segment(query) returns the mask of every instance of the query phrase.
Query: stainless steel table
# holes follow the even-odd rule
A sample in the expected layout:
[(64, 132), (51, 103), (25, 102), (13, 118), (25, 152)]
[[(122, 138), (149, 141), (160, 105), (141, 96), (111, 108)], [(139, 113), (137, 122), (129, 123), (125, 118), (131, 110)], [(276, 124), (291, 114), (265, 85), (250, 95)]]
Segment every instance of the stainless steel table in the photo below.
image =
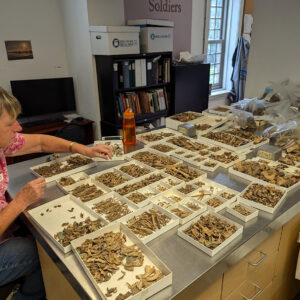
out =
[[(299, 200), (300, 192), (292, 193), (274, 215), (260, 211), (259, 216), (246, 224), (223, 211), (220, 213), (245, 226), (242, 237), (234, 241), (212, 258), (176, 235), (177, 228), (171, 230), (147, 244), (168, 266), (173, 271), (173, 284), (156, 294), (150, 298), (154, 300), (169, 299), (174, 297), (183, 290), (189, 287), (194, 281), (198, 280), (200, 288), (204, 289), (215, 280), (254, 249), (274, 232), (300, 212), (300, 204)], [(67, 279), (78, 294), (81, 299), (100, 299), (100, 297), (76, 260), (72, 254), (64, 255), (55, 245), (33, 222), (27, 212), (24, 212), (23, 219), (29, 228)], [(29, 167), (45, 162), (45, 156), (31, 160), (15, 164), (8, 167), (10, 182), (8, 189), (9, 194), (14, 198), (18, 191), (29, 181), (35, 178), (30, 172)], [(239, 178), (229, 176), (225, 170), (214, 174), (208, 174), (208, 178), (232, 188), (241, 191), (245, 186), (247, 182), (241, 182)], [(57, 198), (63, 195), (62, 191), (56, 187), (54, 183), (47, 184), (45, 196), (38, 202), (33, 205), (37, 206)], [(117, 165), (121, 162), (100, 162), (98, 166), (87, 170), (87, 174), (91, 174)]]

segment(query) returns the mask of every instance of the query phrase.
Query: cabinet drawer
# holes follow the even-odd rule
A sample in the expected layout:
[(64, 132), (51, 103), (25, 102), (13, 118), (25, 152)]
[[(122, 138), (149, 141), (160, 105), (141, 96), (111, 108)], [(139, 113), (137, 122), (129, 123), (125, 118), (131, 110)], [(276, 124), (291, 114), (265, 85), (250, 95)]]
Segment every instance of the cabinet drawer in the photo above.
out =
[(248, 263), (248, 271), (247, 280), (256, 284), (261, 288), (264, 289), (272, 280), (274, 276), (275, 272), (276, 260), (278, 252), (275, 252), (270, 255), (266, 254), (260, 255), (260, 256), (257, 261), (259, 263), (256, 267)]
[(273, 291), (272, 286), (272, 281), (263, 289), (258, 285), (252, 283), (248, 281), (245, 281), (241, 286), (226, 298), (226, 300), (244, 300), (248, 299), (255, 300), (263, 300), (270, 299), (272, 295)]

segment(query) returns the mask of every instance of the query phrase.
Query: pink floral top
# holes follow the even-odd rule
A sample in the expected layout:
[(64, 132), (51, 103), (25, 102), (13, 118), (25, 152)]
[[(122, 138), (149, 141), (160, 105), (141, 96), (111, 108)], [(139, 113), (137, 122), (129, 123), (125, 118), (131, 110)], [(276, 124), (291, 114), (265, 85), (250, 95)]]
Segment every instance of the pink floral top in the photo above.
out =
[(8, 175), (6, 160), (5, 156), (11, 155), (17, 151), (22, 148), (25, 142), (23, 134), (17, 133), (13, 141), (8, 147), (1, 149), (0, 150), (0, 210), (1, 210), (6, 207), (8, 203), (6, 201), (5, 196), (5, 192), (7, 188), (9, 180)]

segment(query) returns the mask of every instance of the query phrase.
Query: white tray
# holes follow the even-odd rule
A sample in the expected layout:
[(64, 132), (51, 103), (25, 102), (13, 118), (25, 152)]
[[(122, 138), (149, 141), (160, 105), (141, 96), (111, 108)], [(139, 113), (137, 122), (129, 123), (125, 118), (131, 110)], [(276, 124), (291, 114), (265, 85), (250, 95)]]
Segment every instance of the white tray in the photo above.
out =
[[(178, 229), (177, 234), (182, 238), (207, 254), (211, 256), (213, 256), (219, 252), (232, 242), (235, 239), (242, 234), (243, 230), (243, 226), (237, 223), (233, 222), (233, 221), (218, 214), (211, 212), (204, 212), (202, 215), (184, 225)], [(201, 216), (205, 216), (207, 215), (211, 215), (219, 218), (226, 221), (230, 224), (234, 224), (238, 230), (234, 233), (222, 243), (214, 249), (210, 249), (199, 242), (190, 237), (186, 234), (183, 232), (202, 217)]]
[[(226, 208), (226, 211), (236, 217), (245, 222), (247, 222), (257, 217), (258, 215), (258, 210), (243, 203), (238, 201), (236, 201), (232, 203)], [(239, 204), (241, 205), (250, 212), (251, 212), (251, 214), (246, 216), (240, 213), (233, 209), (237, 204)]]
[[(220, 211), (226, 207), (228, 206), (228, 201), (225, 199), (216, 195), (214, 196), (212, 196), (202, 201), (202, 203), (206, 205), (208, 210), (216, 213)], [(221, 201), (223, 203), (219, 205), (220, 206), (214, 207), (210, 206), (208, 203), (209, 200), (215, 198)]]
[(76, 183), (81, 182), (83, 180), (87, 179), (89, 176), (84, 172), (80, 172), (75, 174), (73, 174), (65, 177), (71, 177), (75, 182), (73, 184), (67, 185), (64, 186), (60, 184), (60, 179), (65, 176), (63, 176), (55, 180), (58, 187), (64, 192), (66, 192), (65, 187), (69, 187)]
[[(220, 166), (224, 168), (228, 168), (232, 166), (233, 165), (238, 162), (246, 159), (246, 155), (242, 154), (239, 154), (232, 151), (230, 151), (226, 149), (222, 149), (222, 150), (216, 153), (210, 153), (212, 154), (208, 155), (208, 158), (219, 163)], [(214, 158), (209, 157), (212, 155), (221, 155), (225, 153), (226, 152), (231, 152), (232, 154), (237, 156), (237, 159), (228, 163), (222, 162)]]
[(169, 133), (173, 134), (173, 136), (179, 135), (183, 135), (181, 133), (176, 130), (168, 129), (170, 128), (163, 128), (165, 129), (161, 129), (149, 132), (142, 134), (138, 134), (136, 137), (137, 140), (147, 145), (148, 144), (157, 143), (155, 142), (163, 141), (167, 138), (169, 138), (170, 137), (165, 137), (159, 140), (155, 141), (147, 141), (144, 137), (149, 135), (165, 133)]
[[(138, 161), (134, 160), (130, 160), (130, 161), (121, 164), (115, 167), (115, 169), (117, 169), (123, 174), (127, 176), (131, 176), (133, 178), (138, 178), (138, 177), (134, 177), (131, 175), (121, 170), (122, 167), (131, 165), (135, 165), (146, 169), (150, 171), (148, 174), (150, 174), (152, 172), (156, 171), (156, 169), (142, 163)], [(143, 176), (145, 175), (141, 175)]]
[[(184, 164), (187, 165), (190, 170), (194, 170), (197, 174), (199, 176), (191, 180), (185, 180), (178, 178), (179, 179), (185, 182), (189, 182), (193, 180), (198, 178), (198, 179), (202, 178), (203, 179), (207, 177), (207, 174), (204, 172), (199, 170), (199, 169), (192, 166), (188, 164)], [(177, 178), (176, 176), (171, 174), (167, 173), (167, 170), (165, 170), (166, 174), (170, 175), (176, 178)], [(175, 165), (174, 165), (175, 167), (177, 166)]]
[(164, 183), (171, 186), (171, 187), (175, 187), (179, 185), (179, 184), (183, 182), (183, 181), (177, 178), (170, 175), (166, 178), (161, 180), (160, 182)]
[[(199, 167), (203, 170), (213, 172), (217, 170), (220, 166), (220, 163), (219, 162), (208, 158), (209, 159), (207, 159), (201, 163), (200, 162)], [(212, 163), (216, 165), (212, 166), (210, 166), (204, 165), (208, 163)]]
[(162, 180), (161, 180), (150, 185), (150, 187), (156, 190), (158, 194), (166, 191), (172, 188), (172, 186), (164, 182), (163, 180), (166, 180), (164, 179)]
[[(46, 203), (30, 210), (28, 212), (34, 221), (41, 229), (56, 245), (59, 249), (65, 253), (69, 252), (71, 249), (71, 245), (64, 247), (54, 238), (54, 235), (63, 230), (62, 223), (68, 223), (73, 224), (74, 221), (79, 222), (84, 221), (88, 216), (93, 221), (99, 218), (105, 226), (108, 222), (83, 205), (84, 204), (71, 195), (66, 195), (57, 199)], [(53, 207), (61, 204), (61, 207)], [(81, 214), (85, 215), (82, 217), (79, 215)], [(72, 210), (73, 207), (73, 212), (67, 210)], [(74, 217), (75, 215), (75, 219), (70, 217)]]
[(206, 124), (211, 126), (211, 127), (205, 130), (197, 130), (196, 128), (197, 136), (199, 139), (202, 135), (207, 133), (213, 130), (217, 127), (223, 124), (227, 121), (227, 117), (223, 116), (205, 115), (205, 116), (199, 119), (194, 120), (190, 122), (191, 124), (198, 125), (202, 125)]
[[(113, 300), (120, 293), (124, 294), (129, 290), (127, 283), (131, 284), (137, 281), (136, 275), (145, 273), (144, 269), (146, 265), (154, 266), (160, 270), (163, 273), (164, 277), (147, 288), (142, 290), (142, 291), (131, 297), (127, 298), (129, 300), (136, 300), (145, 299), (153, 295), (168, 286), (172, 284), (172, 273), (168, 267), (145, 245), (125, 226), (120, 223), (115, 223), (110, 225), (109, 225), (104, 228), (94, 232), (71, 243), (73, 253), (85, 272), (100, 295), (101, 299), (105, 299)], [(93, 239), (111, 231), (114, 232), (123, 232), (126, 236), (126, 245), (136, 245), (141, 250), (144, 255), (144, 262), (142, 267), (135, 267), (133, 272), (126, 271), (122, 265), (120, 267), (108, 282), (97, 283), (77, 252), (76, 248), (82, 245), (83, 242), (87, 239)], [(118, 292), (108, 299), (105, 295), (108, 288), (117, 287), (118, 287)], [(123, 279), (118, 280), (122, 274), (121, 271), (127, 272)]]
[(223, 148), (228, 149), (232, 151), (237, 153), (241, 153), (248, 149), (252, 149), (250, 148), (253, 147), (253, 142), (251, 142), (247, 141), (247, 143), (241, 146), (237, 147), (232, 146), (215, 140), (207, 138), (208, 137), (201, 136), (200, 141), (201, 139), (204, 143), (205, 142), (219, 146)]
[[(98, 172), (91, 175), (90, 176), (91, 179), (98, 184), (104, 185), (105, 186), (110, 189), (112, 189), (119, 186), (120, 184), (116, 185), (112, 187), (110, 187), (99, 181), (96, 178), (102, 175), (107, 173), (111, 173), (112, 172), (120, 175), (126, 179), (127, 179), (126, 183), (133, 179), (133, 177), (129, 176), (129, 175), (122, 172), (119, 169), (115, 168), (111, 168), (103, 171)], [(122, 184), (124, 183), (120, 183)]]
[(200, 214), (207, 210), (207, 206), (203, 203), (193, 199), (194, 198), (188, 197), (185, 198), (185, 199), (180, 202), (180, 204), (186, 207), (191, 210), (196, 211), (188, 206), (188, 203), (191, 203), (199, 207), (200, 208), (196, 210), (199, 214)]
[[(169, 143), (167, 143), (163, 141), (159, 141), (159, 142), (148, 144), (144, 147), (147, 149), (150, 149), (152, 152), (152, 150), (157, 151), (160, 153), (162, 153), (166, 155), (169, 155), (170, 153), (171, 152), (178, 149), (178, 147), (174, 145), (172, 145)], [(170, 150), (166, 151), (165, 152), (155, 148), (153, 147), (162, 146), (160, 145), (170, 148)]]
[[(189, 123), (193, 120), (190, 120), (186, 122), (182, 122), (172, 119), (173, 116), (169, 117), (167, 117), (166, 120), (166, 126), (167, 128), (176, 130), (178, 129), (178, 125), (186, 123)], [(203, 114), (195, 112), (187, 111), (188, 112), (192, 113), (199, 116), (197, 117), (199, 118), (193, 119), (194, 121), (199, 119), (204, 116), (203, 115)]]
[[(124, 160), (125, 159), (124, 152), (123, 141), (121, 140), (103, 140), (101, 141), (96, 141), (94, 142), (94, 146), (99, 144), (110, 145), (112, 147), (116, 146), (115, 145), (121, 148), (122, 150), (122, 154), (119, 156), (117, 156), (112, 153), (112, 157), (111, 160), (114, 161)], [(106, 159), (102, 158), (92, 158), (96, 161), (107, 161)]]
[[(231, 112), (232, 107), (230, 106), (224, 105), (220, 105), (214, 108), (211, 108), (207, 109), (208, 113), (213, 114), (219, 115), (222, 116), (226, 116), (230, 114)], [(228, 109), (228, 111), (222, 112), (224, 111), (219, 111), (214, 109), (220, 107)], [(207, 112), (202, 112), (205, 114), (207, 114)]]
[[(262, 184), (267, 184), (272, 185), (272, 184), (268, 182), (244, 173), (238, 171), (234, 169), (234, 166), (233, 166), (228, 169), (230, 174), (232, 174), (240, 178), (242, 178), (248, 181), (252, 182), (256, 182)], [(278, 186), (276, 184), (276, 187), (284, 189), (289, 193), (292, 191), (298, 191), (300, 186), (300, 181), (298, 181), (298, 182), (291, 186), (287, 188), (286, 187)], [(288, 175), (293, 175), (288, 173), (283, 171), (284, 173)]]
[[(231, 203), (235, 201), (236, 201), (237, 197), (240, 193), (238, 191), (228, 188), (223, 188), (225, 189), (217, 193), (217, 195), (225, 200), (229, 203)], [(223, 193), (228, 193), (234, 195), (232, 198), (228, 199), (222, 196)]]
[(172, 197), (173, 196), (181, 198), (181, 199), (182, 200), (178, 201), (179, 202), (183, 200), (186, 196), (186, 195), (180, 192), (175, 188), (172, 188), (168, 190), (164, 192), (163, 192), (159, 194), (174, 202), (177, 202), (177, 201), (174, 200), (169, 197)]
[[(154, 189), (150, 187), (152, 186), (149, 186), (142, 188), (133, 192), (126, 194), (124, 197), (133, 204), (139, 207), (139, 208), (147, 206), (151, 200), (151, 198), (156, 197), (159, 192), (160, 191), (158, 191)], [(144, 195), (144, 197), (146, 193), (154, 194), (155, 195), (151, 196), (148, 197), (144, 200), (138, 203), (133, 202), (129, 197), (129, 196), (134, 193), (139, 193)]]
[(171, 138), (169, 138), (165, 140), (165, 142), (171, 145), (178, 147), (178, 150), (182, 149), (184, 151), (188, 152), (197, 153), (201, 150), (207, 149), (212, 146), (214, 146), (210, 143), (206, 143), (208, 142), (203, 143), (203, 142), (201, 139), (200, 141), (196, 139), (185, 136), (184, 137), (186, 140), (192, 142), (190, 143), (195, 143), (201, 146), (201, 149), (193, 151), (194, 150), (187, 149), (187, 148), (175, 145), (171, 140), (173, 139)]
[(143, 237), (138, 236), (141, 240), (145, 244), (156, 238), (166, 232), (173, 228), (179, 224), (179, 221), (177, 217), (176, 217), (167, 210), (162, 208), (162, 207), (153, 203), (150, 203), (150, 204), (144, 207), (137, 210), (129, 215), (125, 216), (121, 221), (126, 227), (127, 225), (127, 221), (128, 221), (135, 217), (139, 216), (143, 213), (148, 211), (152, 209), (159, 211), (170, 218), (170, 220), (168, 224), (160, 229), (159, 229), (155, 231), (151, 234), (147, 236)]
[[(83, 166), (64, 172), (48, 177), (44, 178), (47, 183), (55, 180), (61, 177), (65, 177), (69, 175), (83, 171), (93, 167), (97, 164), (93, 161), (93, 162)], [(64, 164), (66, 164), (68, 158), (72, 156), (76, 156), (80, 154), (75, 154), (73, 155), (67, 156), (60, 158), (57, 159), (53, 161), (40, 164), (33, 167), (30, 167), (31, 172), (36, 176), (38, 177), (42, 177), (42, 176), (35, 172), (34, 169), (45, 166), (48, 166), (56, 162), (61, 162)], [(79, 155), (82, 156), (84, 155)]]
[[(207, 160), (207, 156), (198, 155), (193, 158), (185, 161), (188, 163), (196, 167), (200, 167), (205, 160)], [(194, 160), (199, 158), (203, 159), (200, 161), (196, 161)]]
[[(253, 182), (247, 186), (237, 197), (238, 201), (239, 201), (253, 207), (269, 213), (274, 213), (283, 203), (286, 198), (287, 194), (286, 190), (275, 185), (257, 182)], [(256, 183), (259, 184), (266, 186), (271, 186), (283, 192), (283, 196), (282, 197), (273, 208), (271, 207), (266, 206), (260, 203), (244, 198), (243, 197), (244, 194), (251, 185)]]
[(112, 192), (110, 193), (105, 195), (87, 202), (87, 203), (83, 204), (86, 206), (96, 214), (102, 218), (106, 220), (107, 223), (119, 222), (124, 216), (112, 222), (106, 219), (105, 214), (100, 214), (96, 212), (93, 208), (94, 205), (97, 204), (102, 201), (111, 198), (115, 198), (120, 202), (125, 203), (128, 207), (128, 208), (131, 212), (129, 213), (131, 213), (137, 210), (139, 207), (127, 199), (114, 192)]
[(151, 198), (151, 203), (155, 204), (165, 209), (169, 208), (172, 205), (176, 203), (177, 202), (175, 202), (170, 199), (165, 197), (160, 194), (159, 195), (155, 196), (157, 197)]
[[(176, 203), (167, 209), (175, 217), (179, 220), (179, 224), (181, 224), (181, 225), (186, 223), (193, 219), (206, 210), (204, 208), (199, 210), (195, 211), (185, 206), (180, 204), (181, 203)], [(176, 208), (187, 211), (190, 213), (187, 217), (183, 218), (181, 218), (178, 216), (173, 212), (172, 213), (172, 209), (176, 209)]]
[[(197, 185), (193, 185), (192, 183), (188, 182), (182, 182), (181, 184), (176, 186), (175, 189), (184, 195), (187, 196), (199, 188)], [(194, 190), (188, 193), (185, 193), (179, 190), (182, 188), (185, 188), (187, 185), (191, 186), (195, 189)]]
[[(161, 175), (165, 177), (161, 179), (161, 180), (167, 177), (169, 175), (157, 170), (156, 171), (149, 174), (147, 174), (143, 176), (133, 179), (129, 182), (124, 183), (112, 189), (113, 190), (118, 193), (118, 189), (119, 190), (126, 186), (126, 185), (130, 185), (130, 186), (145, 179), (146, 179), (151, 176), (156, 175)], [(132, 192), (130, 192), (128, 193), (121, 196), (123, 196), (128, 194)], [(134, 191), (138, 191), (140, 189), (138, 189)], [(160, 180), (156, 181), (157, 182)]]

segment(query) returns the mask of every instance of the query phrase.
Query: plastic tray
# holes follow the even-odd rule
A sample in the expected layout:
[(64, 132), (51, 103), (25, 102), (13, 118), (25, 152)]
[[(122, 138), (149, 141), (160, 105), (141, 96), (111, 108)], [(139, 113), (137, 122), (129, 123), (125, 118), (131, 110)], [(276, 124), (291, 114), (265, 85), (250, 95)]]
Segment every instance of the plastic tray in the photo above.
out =
[[(226, 211), (239, 219), (245, 222), (247, 222), (257, 217), (258, 215), (258, 210), (243, 203), (239, 201), (236, 201), (232, 203), (226, 208)], [(240, 213), (233, 209), (237, 204), (239, 204), (241, 205), (250, 212), (251, 212), (251, 214), (246, 216)]]
[[(265, 211), (269, 213), (273, 213), (282, 205), (286, 198), (287, 194), (286, 190), (275, 185), (257, 182), (253, 182), (247, 186), (237, 197), (237, 200), (242, 203), (244, 203), (252, 207)], [(266, 206), (260, 203), (244, 198), (243, 197), (244, 194), (251, 185), (253, 184), (256, 183), (266, 186), (272, 186), (278, 190), (279, 190), (283, 192), (283, 196), (281, 198), (273, 208), (271, 207)]]
[[(191, 210), (196, 211), (200, 214), (207, 210), (207, 206), (204, 203), (197, 201), (190, 197), (186, 197), (185, 199), (180, 202), (180, 204), (186, 207)], [(189, 203), (195, 204), (193, 205), (200, 207), (196, 210), (195, 210), (188, 206), (188, 202)]]
[[(199, 210), (195, 211), (185, 206), (180, 204), (181, 203), (175, 203), (175, 204), (169, 207), (168, 210), (171, 214), (179, 220), (179, 224), (184, 224), (188, 222), (196, 217), (200, 214), (206, 210), (204, 208)], [(176, 208), (187, 211), (190, 213), (187, 217), (183, 218), (182, 218), (178, 216), (173, 212), (172, 213), (172, 209), (176, 209)]]
[[(64, 247), (54, 238), (54, 235), (63, 230), (62, 223), (68, 223), (73, 224), (74, 221), (79, 222), (84, 221), (88, 216), (92, 220), (100, 219), (105, 226), (108, 222), (90, 210), (74, 197), (71, 195), (66, 195), (57, 199), (39, 206), (28, 211), (29, 215), (31, 216), (34, 221), (41, 229), (56, 245), (59, 249), (65, 253), (69, 252), (71, 249), (71, 245)], [(54, 206), (57, 206), (60, 205), (62, 206), (54, 208)], [(81, 214), (85, 215), (82, 217), (79, 215)]]
[[(167, 128), (176, 130), (178, 129), (178, 125), (186, 123), (189, 123), (193, 120), (185, 121), (187, 122), (182, 122), (172, 119), (173, 116), (169, 117), (167, 117), (166, 120), (166, 126)], [(186, 112), (192, 113), (199, 116), (197, 117), (199, 118), (193, 119), (194, 121), (199, 119), (204, 116), (203, 115), (203, 114), (195, 112), (188, 111)]]
[(159, 181), (154, 183), (149, 186), (151, 187), (157, 191), (157, 193), (161, 193), (166, 191), (172, 188), (172, 186), (166, 183), (164, 182), (166, 181), (161, 180)]
[[(186, 195), (180, 192), (175, 188), (172, 188), (168, 190), (164, 192), (163, 192), (159, 194), (170, 200), (174, 202), (181, 202), (186, 196)], [(178, 201), (177, 201), (169, 197), (174, 197), (172, 196), (177, 197), (182, 199)]]
[(159, 195), (155, 196), (157, 197), (151, 198), (151, 203), (155, 204), (165, 209), (169, 208), (171, 206), (176, 203), (177, 202), (175, 202), (170, 199), (165, 197), (160, 194)]
[[(160, 270), (163, 273), (164, 277), (147, 288), (142, 290), (142, 291), (131, 297), (127, 298), (129, 300), (136, 300), (145, 299), (153, 295), (168, 286), (172, 284), (172, 273), (168, 267), (145, 245), (125, 226), (120, 223), (115, 223), (110, 225), (109, 225), (104, 228), (94, 232), (71, 243), (73, 253), (85, 272), (100, 295), (101, 299), (105, 299), (113, 300), (120, 293), (125, 294), (129, 289), (127, 283), (131, 284), (137, 281), (136, 275), (145, 273), (144, 269), (146, 265), (154, 266)], [(86, 239), (93, 239), (111, 231), (114, 232), (123, 232), (126, 236), (126, 246), (136, 245), (141, 250), (144, 255), (144, 262), (142, 267), (135, 267), (133, 272), (126, 271), (122, 265), (118, 269), (108, 282), (97, 283), (79, 255), (76, 250)], [(117, 287), (118, 287), (118, 292), (111, 297), (107, 298), (105, 295), (108, 288)], [(118, 280), (122, 275), (121, 271), (127, 272), (123, 279)]]
[[(212, 196), (202, 201), (202, 203), (206, 205), (208, 210), (216, 213), (220, 211), (226, 207), (228, 206), (228, 201), (225, 199), (216, 195), (214, 196)], [(210, 206), (208, 203), (209, 200), (215, 198), (221, 201), (223, 203), (219, 205), (220, 206), (214, 207)]]
[[(226, 116), (230, 114), (231, 112), (232, 107), (230, 106), (224, 105), (220, 105), (218, 106), (213, 108), (209, 108), (207, 111), (208, 113), (222, 116)], [(222, 112), (224, 111), (219, 111), (215, 109), (219, 107), (221, 107), (229, 110)], [(206, 112), (205, 113), (206, 115)]]
[[(211, 159), (208, 159), (204, 160), (201, 164), (200, 162), (199, 167), (203, 170), (213, 172), (217, 170), (220, 166), (220, 163), (217, 161)], [(212, 163), (216, 165), (213, 166), (208, 166), (205, 164), (209, 164), (207, 163)]]
[[(145, 168), (145, 169), (149, 170), (149, 175), (152, 172), (156, 171), (156, 169), (142, 163), (138, 161), (134, 160), (130, 160), (130, 161), (119, 165), (114, 168), (118, 170), (121, 172), (121, 173), (127, 176), (131, 176), (133, 178), (138, 178), (138, 177), (134, 177), (131, 175), (121, 170), (122, 167), (131, 165), (135, 165), (139, 167)], [(145, 175), (141, 175), (143, 176)]]
[[(103, 194), (100, 196), (103, 196), (108, 193), (111, 192), (111, 189), (110, 189), (104, 185), (99, 183), (99, 182), (94, 181), (92, 178), (88, 178), (85, 180), (83, 180), (72, 185), (66, 187), (62, 187), (62, 189), (64, 189), (66, 193), (68, 193), (72, 194), (72, 191), (77, 187), (81, 185), (86, 184), (94, 185), (99, 189), (103, 191)], [(74, 198), (75, 198), (82, 202), (80, 199), (74, 196)], [(85, 201), (84, 203), (88, 202), (89, 201)], [(89, 200), (90, 201), (94, 199)]]
[[(119, 169), (115, 168), (111, 168), (100, 172), (95, 173), (91, 175), (90, 176), (91, 179), (98, 184), (104, 185), (105, 186), (110, 189), (114, 188), (120, 185), (120, 184), (118, 184), (114, 186), (110, 187), (99, 181), (96, 178), (104, 174), (111, 173), (111, 172), (122, 176), (123, 178), (127, 179), (126, 183), (135, 178), (132, 177), (130, 176), (129, 175), (122, 172)], [(124, 183), (120, 183), (122, 184)]]
[[(211, 212), (204, 212), (202, 215), (193, 220), (187, 223), (183, 226), (178, 229), (177, 234), (182, 238), (207, 254), (211, 256), (215, 255), (227, 246), (235, 239), (241, 235), (243, 231), (243, 226), (233, 221), (218, 214)], [(236, 225), (237, 231), (234, 233), (222, 243), (214, 249), (210, 249), (199, 242), (190, 237), (186, 234), (183, 232), (202, 217), (201, 216), (205, 216), (207, 215), (211, 215), (219, 218), (226, 221), (230, 224)]]
[(191, 124), (198, 125), (202, 125), (206, 124), (211, 126), (211, 127), (205, 130), (197, 130), (196, 128), (197, 136), (199, 139), (202, 135), (211, 131), (223, 124), (227, 121), (227, 118), (223, 116), (207, 115), (205, 115), (205, 116), (199, 119), (194, 120), (190, 122)]
[[(187, 196), (199, 188), (198, 186), (194, 185), (191, 183), (190, 182), (186, 183), (187, 182), (182, 182), (181, 184), (176, 186), (175, 189), (184, 195)], [(188, 193), (185, 193), (179, 190), (182, 188), (185, 188), (187, 185), (192, 186), (192, 187), (194, 190)]]
[[(111, 160), (115, 161), (123, 160), (125, 159), (124, 152), (123, 141), (121, 140), (103, 140), (101, 141), (96, 141), (94, 142), (94, 146), (100, 144), (111, 145), (109, 146), (114, 147), (115, 145), (121, 148), (122, 152), (119, 156), (118, 156), (113, 153), (112, 152), (112, 156)], [(108, 161), (102, 158), (92, 158), (96, 161)]]
[[(233, 151), (230, 151), (226, 149), (221, 149), (223, 150), (214, 153), (210, 153), (208, 156), (208, 158), (214, 161), (218, 162), (219, 166), (220, 166), (224, 168), (228, 168), (232, 166), (233, 165), (238, 162), (246, 159), (246, 155), (244, 154), (239, 154)], [(226, 152), (230, 152), (233, 154), (231, 155), (236, 155), (238, 158), (236, 160), (226, 163), (210, 157), (212, 155), (221, 155), (225, 153)]]
[[(159, 142), (149, 144), (144, 147), (147, 149), (154, 150), (164, 154), (169, 155), (170, 153), (171, 152), (177, 149), (178, 149), (178, 147), (174, 145), (172, 145), (169, 143), (167, 143), (163, 141), (159, 141)], [(164, 146), (170, 148), (170, 150), (166, 151), (162, 151), (158, 149), (157, 149), (153, 147), (157, 147), (159, 146)]]
[(163, 141), (167, 138), (170, 138), (168, 137), (164, 137), (159, 140), (155, 141), (147, 141), (144, 137), (148, 135), (158, 134), (165, 133), (170, 133), (174, 135), (174, 136), (178, 135), (182, 135), (181, 133), (176, 130), (178, 129), (174, 130), (167, 128), (163, 128), (165, 129), (155, 130), (156, 131), (140, 134), (139, 133), (136, 137), (137, 140), (145, 144), (150, 144), (155, 143), (159, 141)]
[[(159, 192), (151, 187), (152, 186), (149, 186), (142, 188), (133, 192), (126, 194), (124, 197), (133, 204), (139, 207), (140, 208), (145, 206), (149, 204), (151, 200), (151, 198), (156, 197)], [(147, 193), (153, 194), (155, 195), (151, 196), (148, 197), (144, 200), (138, 203), (133, 202), (129, 197), (129, 196), (134, 193), (139, 193), (144, 195), (145, 197)]]
[(84, 204), (86, 206), (96, 214), (102, 218), (106, 220), (107, 223), (119, 222), (124, 216), (112, 222), (108, 220), (105, 216), (105, 214), (100, 214), (96, 212), (93, 208), (94, 205), (99, 203), (110, 198), (115, 198), (120, 202), (124, 203), (129, 207), (127, 208), (131, 211), (129, 214), (137, 210), (139, 207), (127, 199), (114, 192), (112, 192), (110, 193), (105, 195), (98, 198), (92, 200)]
[(145, 212), (150, 211), (148, 210), (153, 209), (159, 211), (170, 218), (170, 220), (168, 224), (160, 229), (159, 229), (155, 231), (151, 234), (147, 236), (143, 237), (139, 237), (143, 243), (147, 243), (163, 234), (173, 228), (179, 224), (179, 221), (177, 217), (176, 217), (171, 213), (167, 210), (162, 208), (162, 207), (153, 203), (150, 203), (150, 204), (144, 207), (137, 210), (129, 215), (125, 216), (121, 221), (124, 225), (127, 225), (127, 221), (128, 221), (135, 217), (139, 216)]
[[(77, 168), (64, 172), (48, 177), (44, 178), (47, 183), (58, 179), (62, 177), (65, 177), (69, 175), (83, 171), (93, 167), (97, 164), (93, 161), (93, 162)], [(75, 154), (73, 155), (67, 156), (60, 158), (57, 159), (53, 161), (40, 164), (33, 167), (30, 167), (31, 172), (36, 176), (38, 177), (42, 177), (42, 176), (35, 172), (34, 169), (45, 166), (49, 166), (54, 163), (59, 162), (64, 163), (62, 164), (67, 164), (67, 159), (72, 156), (76, 156), (80, 154)], [(84, 155), (79, 155), (82, 156)]]
[(75, 182), (72, 184), (68, 185), (64, 185), (64, 186), (60, 184), (60, 179), (65, 176), (63, 176), (55, 180), (58, 187), (64, 192), (66, 192), (65, 187), (69, 187), (76, 183), (80, 182), (81, 181), (89, 178), (89, 176), (84, 172), (80, 172), (75, 174), (73, 174), (65, 177), (71, 177)]

